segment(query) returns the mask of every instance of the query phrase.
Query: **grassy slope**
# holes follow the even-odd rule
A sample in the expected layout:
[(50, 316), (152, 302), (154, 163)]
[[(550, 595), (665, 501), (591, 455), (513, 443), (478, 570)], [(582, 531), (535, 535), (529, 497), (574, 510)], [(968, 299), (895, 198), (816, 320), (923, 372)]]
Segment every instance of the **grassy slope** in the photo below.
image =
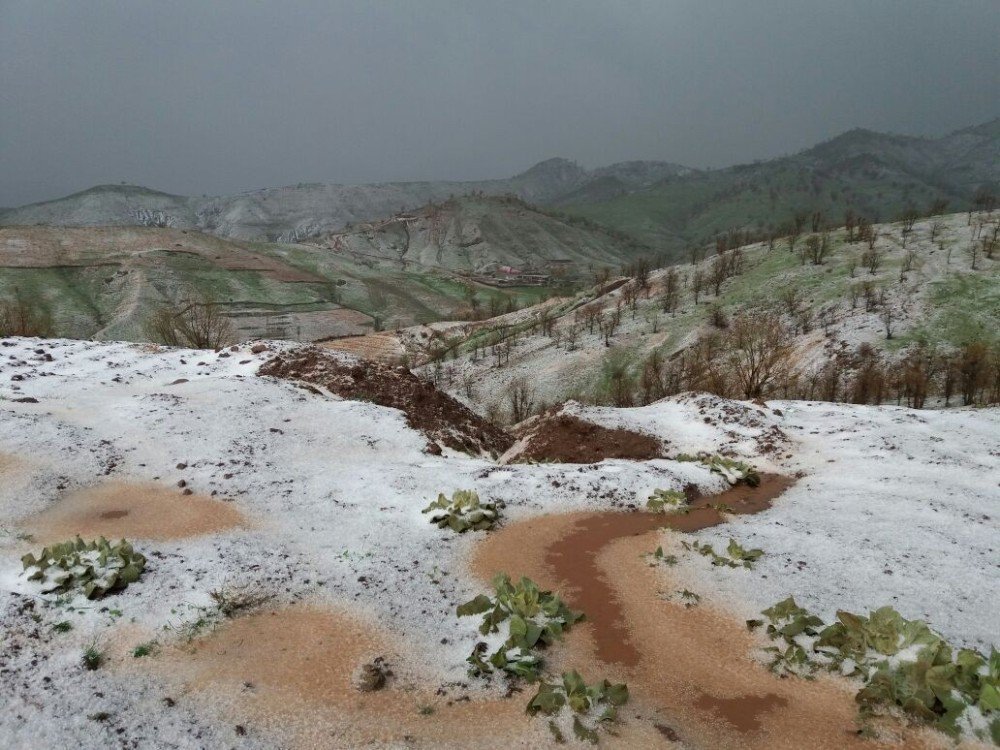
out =
[[(144, 339), (143, 321), (154, 307), (166, 300), (196, 296), (218, 300), (237, 316), (251, 311), (304, 312), (348, 308), (389, 323), (396, 318), (405, 325), (449, 318), (468, 305), (467, 285), (444, 273), (388, 270), (364, 265), (331, 253), (311, 248), (260, 243), (234, 243), (194, 232), (149, 228), (104, 228), (68, 229), (35, 227), (3, 229), (5, 240), (25, 243), (19, 252), (44, 254), (46, 265), (30, 267), (5, 266), (0, 255), (0, 299), (20, 295), (52, 313), (58, 335), (79, 338)], [(265, 271), (223, 267), (218, 259), (247, 251), (274, 259), (276, 267), (304, 271), (316, 277), (314, 281), (284, 281)], [(536, 288), (489, 289), (477, 286), (475, 296), (485, 306), (491, 296), (515, 300), (518, 305), (531, 305), (543, 299), (548, 290)], [(183, 241), (193, 252), (167, 252), (177, 241)]]
[(964, 208), (967, 198), (900, 170), (886, 173), (860, 161), (819, 173), (787, 159), (767, 163), (691, 175), (666, 181), (643, 191), (621, 196), (605, 203), (577, 204), (563, 207), (565, 211), (629, 233), (679, 258), (686, 243), (705, 241), (732, 228), (767, 229), (770, 225), (785, 223), (797, 212), (821, 211), (835, 223), (841, 220), (846, 209), (882, 221), (894, 218), (910, 205), (924, 208), (937, 198), (947, 198), (955, 208)]
[[(574, 351), (539, 334), (522, 337), (507, 365), (497, 368), (491, 355), (473, 362), (469, 356), (475, 344), (489, 339), (489, 330), (481, 330), (462, 346), (454, 383), (461, 383), (461, 374), (469, 374), (482, 385), (477, 399), (495, 398), (515, 377), (528, 376), (537, 388), (539, 399), (550, 402), (569, 397), (589, 398), (600, 389), (609, 363), (615, 359), (634, 369), (655, 349), (667, 356), (689, 343), (697, 332), (708, 329), (711, 307), (718, 305), (729, 316), (746, 305), (781, 307), (780, 292), (792, 286), (799, 291), (803, 304), (817, 314), (824, 308), (834, 308), (836, 321), (831, 331), (834, 338), (854, 346), (864, 341), (892, 353), (920, 340), (945, 347), (958, 346), (976, 339), (991, 343), (1000, 342), (1000, 258), (990, 261), (981, 257), (973, 271), (965, 252), (969, 234), (964, 213), (948, 216), (940, 239), (954, 248), (950, 257), (929, 239), (930, 221), (919, 221), (907, 248), (917, 250), (917, 266), (900, 282), (902, 254), (899, 225), (883, 225), (879, 246), (885, 253), (885, 261), (874, 277), (860, 267), (850, 276), (849, 261), (862, 253), (864, 245), (847, 243), (841, 230), (832, 235), (832, 252), (823, 265), (802, 264), (782, 240), (770, 252), (763, 246), (746, 247), (746, 271), (726, 281), (718, 298), (708, 292), (695, 305), (687, 282), (677, 313), (659, 314), (654, 290), (653, 299), (641, 300), (634, 318), (628, 310), (609, 350), (597, 334), (581, 334)], [(887, 340), (877, 313), (864, 313), (862, 302), (853, 310), (849, 302), (849, 287), (867, 281), (886, 289), (906, 310), (894, 324), (894, 337)], [(800, 344), (812, 352), (822, 345), (822, 333), (816, 321), (810, 337), (800, 337)], [(560, 305), (556, 313), (568, 311), (588, 298), (583, 294)], [(685, 264), (676, 269), (689, 280), (695, 267)], [(556, 324), (563, 330), (574, 322), (570, 312)], [(615, 294), (603, 299), (607, 309), (615, 306)], [(528, 331), (530, 314), (520, 328)]]

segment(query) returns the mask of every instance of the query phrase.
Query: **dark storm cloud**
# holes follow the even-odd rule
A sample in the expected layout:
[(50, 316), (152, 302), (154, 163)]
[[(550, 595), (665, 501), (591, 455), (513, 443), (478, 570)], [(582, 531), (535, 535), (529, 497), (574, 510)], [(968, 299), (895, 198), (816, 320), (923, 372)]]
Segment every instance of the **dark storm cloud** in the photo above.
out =
[(103, 182), (129, 181), (177, 193), (220, 193), (304, 181), (356, 182), (404, 179), (468, 179), (509, 175), (557, 154), (592, 166), (628, 159), (664, 159), (696, 166), (718, 166), (791, 152), (855, 126), (916, 134), (939, 134), (997, 116), (1000, 23), (995, 0), (825, 0), (590, 2), (446, 2), (442, 0), (253, 3), (192, 0), (105, 2), (0, 0), (0, 206), (49, 198)]

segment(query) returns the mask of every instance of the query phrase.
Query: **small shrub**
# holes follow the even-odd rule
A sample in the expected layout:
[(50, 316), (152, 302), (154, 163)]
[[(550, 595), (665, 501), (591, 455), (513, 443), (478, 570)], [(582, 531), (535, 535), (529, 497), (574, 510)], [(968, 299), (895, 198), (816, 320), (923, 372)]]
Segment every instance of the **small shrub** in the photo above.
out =
[(685, 608), (690, 608), (698, 605), (701, 600), (701, 596), (696, 593), (686, 589), (677, 592), (679, 598), (684, 604)]
[(736, 485), (742, 482), (752, 487), (757, 487), (760, 483), (760, 475), (754, 467), (744, 462), (718, 455), (711, 456), (706, 454), (693, 455), (680, 453), (673, 460), (681, 462), (700, 462), (713, 472), (721, 475), (732, 485)]
[(686, 505), (687, 499), (684, 493), (678, 490), (670, 490), (656, 489), (649, 497), (646, 505), (648, 510), (656, 513), (671, 512), (680, 512)]
[(658, 546), (653, 555), (654, 561), (661, 562), (669, 566), (677, 565), (678, 559), (674, 554), (666, 555), (664, 552), (662, 546)]
[(481, 595), (457, 608), (458, 617), (484, 614), (478, 631), (483, 635), (499, 632), (500, 624), (507, 623), (507, 640), (485, 661), (486, 644), (479, 643), (467, 660), (472, 667), (473, 674), (489, 674), (495, 668), (531, 681), (539, 679), (542, 661), (534, 652), (562, 639), (563, 633), (584, 618), (583, 614), (570, 610), (557, 594), (541, 590), (531, 579), (523, 578), (514, 586), (507, 574), (499, 574), (493, 578), (495, 597)]
[(257, 584), (250, 583), (244, 585), (226, 584), (208, 593), (217, 606), (220, 613), (227, 617), (231, 617), (238, 612), (255, 608), (274, 597)]
[[(794, 598), (789, 598), (762, 612), (768, 621), (766, 632), (773, 639), (784, 644), (766, 649), (773, 654), (771, 669), (779, 673), (792, 673), (807, 677), (820, 668), (858, 677), (865, 683), (855, 696), (862, 718), (866, 719), (887, 707), (897, 707), (916, 719), (926, 722), (953, 736), (959, 735), (961, 725), (968, 728), (982, 740), (988, 737), (1000, 746), (1000, 652), (993, 648), (988, 659), (972, 649), (955, 650), (922, 620), (907, 620), (891, 607), (882, 607), (864, 616), (844, 611), (837, 611), (838, 621), (829, 625), (796, 604)], [(757, 626), (761, 621), (748, 621), (748, 627)]]
[[(596, 744), (599, 739), (596, 728), (616, 721), (618, 708), (627, 703), (629, 696), (626, 684), (612, 684), (606, 679), (588, 686), (575, 670), (563, 673), (561, 683), (541, 682), (536, 693), (528, 703), (526, 711), (531, 717), (541, 713), (547, 716), (554, 716), (560, 713), (564, 707), (569, 706), (573, 713), (573, 731), (576, 738)], [(550, 722), (554, 737), (563, 736), (556, 725)]]
[(99, 598), (107, 593), (121, 590), (139, 579), (146, 562), (144, 556), (135, 552), (130, 544), (123, 539), (113, 546), (103, 536), (86, 543), (79, 536), (74, 540), (45, 547), (37, 557), (30, 552), (22, 557), (24, 572), (29, 580), (42, 582), (44, 593), (54, 592), (65, 593), (80, 588), (89, 600)]
[(450, 503), (443, 493), (438, 496), (437, 500), (429, 504), (422, 512), (432, 514), (429, 520), (440, 528), (450, 528), (459, 534), (469, 530), (489, 530), (499, 518), (498, 510), (494, 504), (480, 502), (478, 494), (471, 490), (460, 490), (453, 493)]
[(149, 641), (138, 645), (133, 649), (132, 654), (133, 658), (141, 658), (157, 654), (159, 649), (159, 645), (157, 641)]
[(65, 633), (70, 631), (73, 627), (72, 623), (68, 621), (62, 621), (57, 623), (52, 626), (53, 631), (60, 633)]
[(92, 671), (97, 670), (103, 664), (104, 656), (102, 652), (97, 649), (96, 644), (92, 644), (83, 651), (81, 660), (85, 669)]
[(764, 555), (763, 550), (757, 548), (746, 550), (734, 539), (730, 539), (726, 550), (727, 556), (716, 553), (712, 545), (706, 544), (681, 542), (685, 549), (696, 551), (702, 555), (711, 557), (713, 566), (722, 566), (734, 568), (741, 566), (750, 569), (757, 560)]

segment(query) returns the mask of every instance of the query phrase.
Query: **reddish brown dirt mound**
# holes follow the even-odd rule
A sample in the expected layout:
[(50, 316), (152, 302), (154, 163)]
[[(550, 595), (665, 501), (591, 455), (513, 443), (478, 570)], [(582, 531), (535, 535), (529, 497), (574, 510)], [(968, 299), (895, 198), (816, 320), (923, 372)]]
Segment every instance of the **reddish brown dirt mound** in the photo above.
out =
[(499, 455), (513, 445), (513, 438), (504, 431), (490, 424), (456, 400), (438, 390), (434, 385), (419, 378), (404, 367), (364, 360), (344, 361), (315, 347), (305, 347), (278, 356), (263, 365), (257, 374), (301, 381), (321, 386), (345, 398), (368, 401), (401, 410), (406, 414), (409, 425), (425, 434), (435, 444), (477, 455), (483, 453)]
[(651, 436), (622, 429), (611, 429), (587, 422), (571, 415), (560, 414), (543, 416), (524, 425), (516, 436), (526, 440), (524, 447), (518, 451), (513, 461), (538, 461), (549, 460), (570, 463), (594, 463), (606, 459), (621, 459), (644, 460), (666, 457), (661, 441)]

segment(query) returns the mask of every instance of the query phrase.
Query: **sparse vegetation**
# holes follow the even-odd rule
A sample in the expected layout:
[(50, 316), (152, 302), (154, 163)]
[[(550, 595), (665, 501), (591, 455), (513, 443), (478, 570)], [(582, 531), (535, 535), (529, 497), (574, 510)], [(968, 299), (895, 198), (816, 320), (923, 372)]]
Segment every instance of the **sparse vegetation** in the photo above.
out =
[(678, 490), (672, 490), (656, 489), (648, 499), (646, 506), (648, 510), (658, 513), (667, 512), (682, 512), (682, 509), (686, 507), (687, 499), (684, 493)]
[(98, 649), (96, 643), (92, 643), (85, 648), (81, 656), (81, 661), (85, 669), (91, 671), (95, 671), (100, 668), (104, 662), (104, 653)]
[[(557, 716), (567, 705), (573, 713), (573, 730), (575, 738), (595, 744), (599, 741), (598, 728), (614, 722), (617, 717), (617, 710), (629, 701), (628, 687), (624, 684), (612, 684), (606, 679), (588, 686), (576, 671), (563, 673), (561, 682), (554, 683), (540, 682), (536, 693), (528, 703), (527, 713), (533, 716), (541, 713), (547, 716)], [(550, 722), (554, 737), (563, 736), (556, 725)]]
[[(777, 672), (808, 676), (821, 669), (859, 678), (863, 684), (856, 697), (863, 720), (891, 708), (898, 708), (914, 719), (930, 723), (940, 730), (957, 737), (962, 727), (979, 737), (1000, 744), (1000, 653), (994, 649), (988, 658), (971, 649), (954, 649), (923, 621), (905, 619), (891, 607), (881, 607), (866, 616), (837, 611), (837, 622), (829, 625), (796, 604), (794, 598), (790, 597), (763, 612), (768, 621), (766, 633), (782, 645), (767, 648), (772, 655), (771, 669)], [(756, 627), (759, 621), (750, 621), (747, 626)]]
[(468, 660), (474, 674), (488, 674), (497, 669), (530, 681), (539, 679), (543, 661), (536, 652), (562, 639), (564, 633), (583, 618), (584, 614), (571, 611), (557, 594), (542, 590), (529, 578), (523, 578), (515, 585), (506, 574), (498, 574), (493, 580), (495, 596), (480, 595), (457, 608), (457, 616), (484, 615), (478, 631), (483, 635), (498, 632), (501, 626), (506, 626), (507, 640), (486, 660), (486, 643), (477, 644)]
[(49, 310), (37, 301), (32, 302), (19, 290), (15, 289), (13, 299), (0, 299), (0, 337), (13, 336), (38, 337), (45, 338), (53, 336), (55, 331), (54, 321)]
[(74, 540), (45, 547), (37, 556), (29, 552), (21, 558), (24, 572), (28, 580), (41, 582), (43, 592), (64, 593), (79, 590), (89, 599), (97, 599), (108, 593), (119, 591), (138, 580), (145, 566), (145, 557), (137, 552), (124, 539), (112, 546), (103, 536), (87, 543), (78, 537)]
[(470, 530), (478, 531), (491, 529), (499, 518), (499, 513), (495, 504), (481, 503), (478, 494), (471, 490), (454, 491), (450, 502), (442, 492), (438, 498), (423, 509), (422, 513), (431, 513), (430, 522), (441, 528), (448, 528), (460, 534)]
[(681, 543), (685, 549), (692, 550), (704, 556), (710, 557), (713, 566), (721, 566), (733, 568), (742, 567), (751, 569), (754, 563), (764, 555), (764, 551), (756, 548), (746, 550), (734, 539), (730, 539), (724, 555), (717, 554), (711, 544), (700, 544), (696, 541), (690, 543), (685, 541)]
[(183, 346), (199, 349), (218, 349), (234, 343), (235, 336), (229, 318), (225, 316), (219, 303), (208, 297), (198, 300), (187, 300), (175, 306), (162, 306), (153, 312), (146, 324), (146, 333), (153, 341), (170, 346)]
[(132, 651), (133, 658), (142, 658), (154, 655), (159, 651), (159, 643), (155, 640), (142, 643), (136, 646)]

